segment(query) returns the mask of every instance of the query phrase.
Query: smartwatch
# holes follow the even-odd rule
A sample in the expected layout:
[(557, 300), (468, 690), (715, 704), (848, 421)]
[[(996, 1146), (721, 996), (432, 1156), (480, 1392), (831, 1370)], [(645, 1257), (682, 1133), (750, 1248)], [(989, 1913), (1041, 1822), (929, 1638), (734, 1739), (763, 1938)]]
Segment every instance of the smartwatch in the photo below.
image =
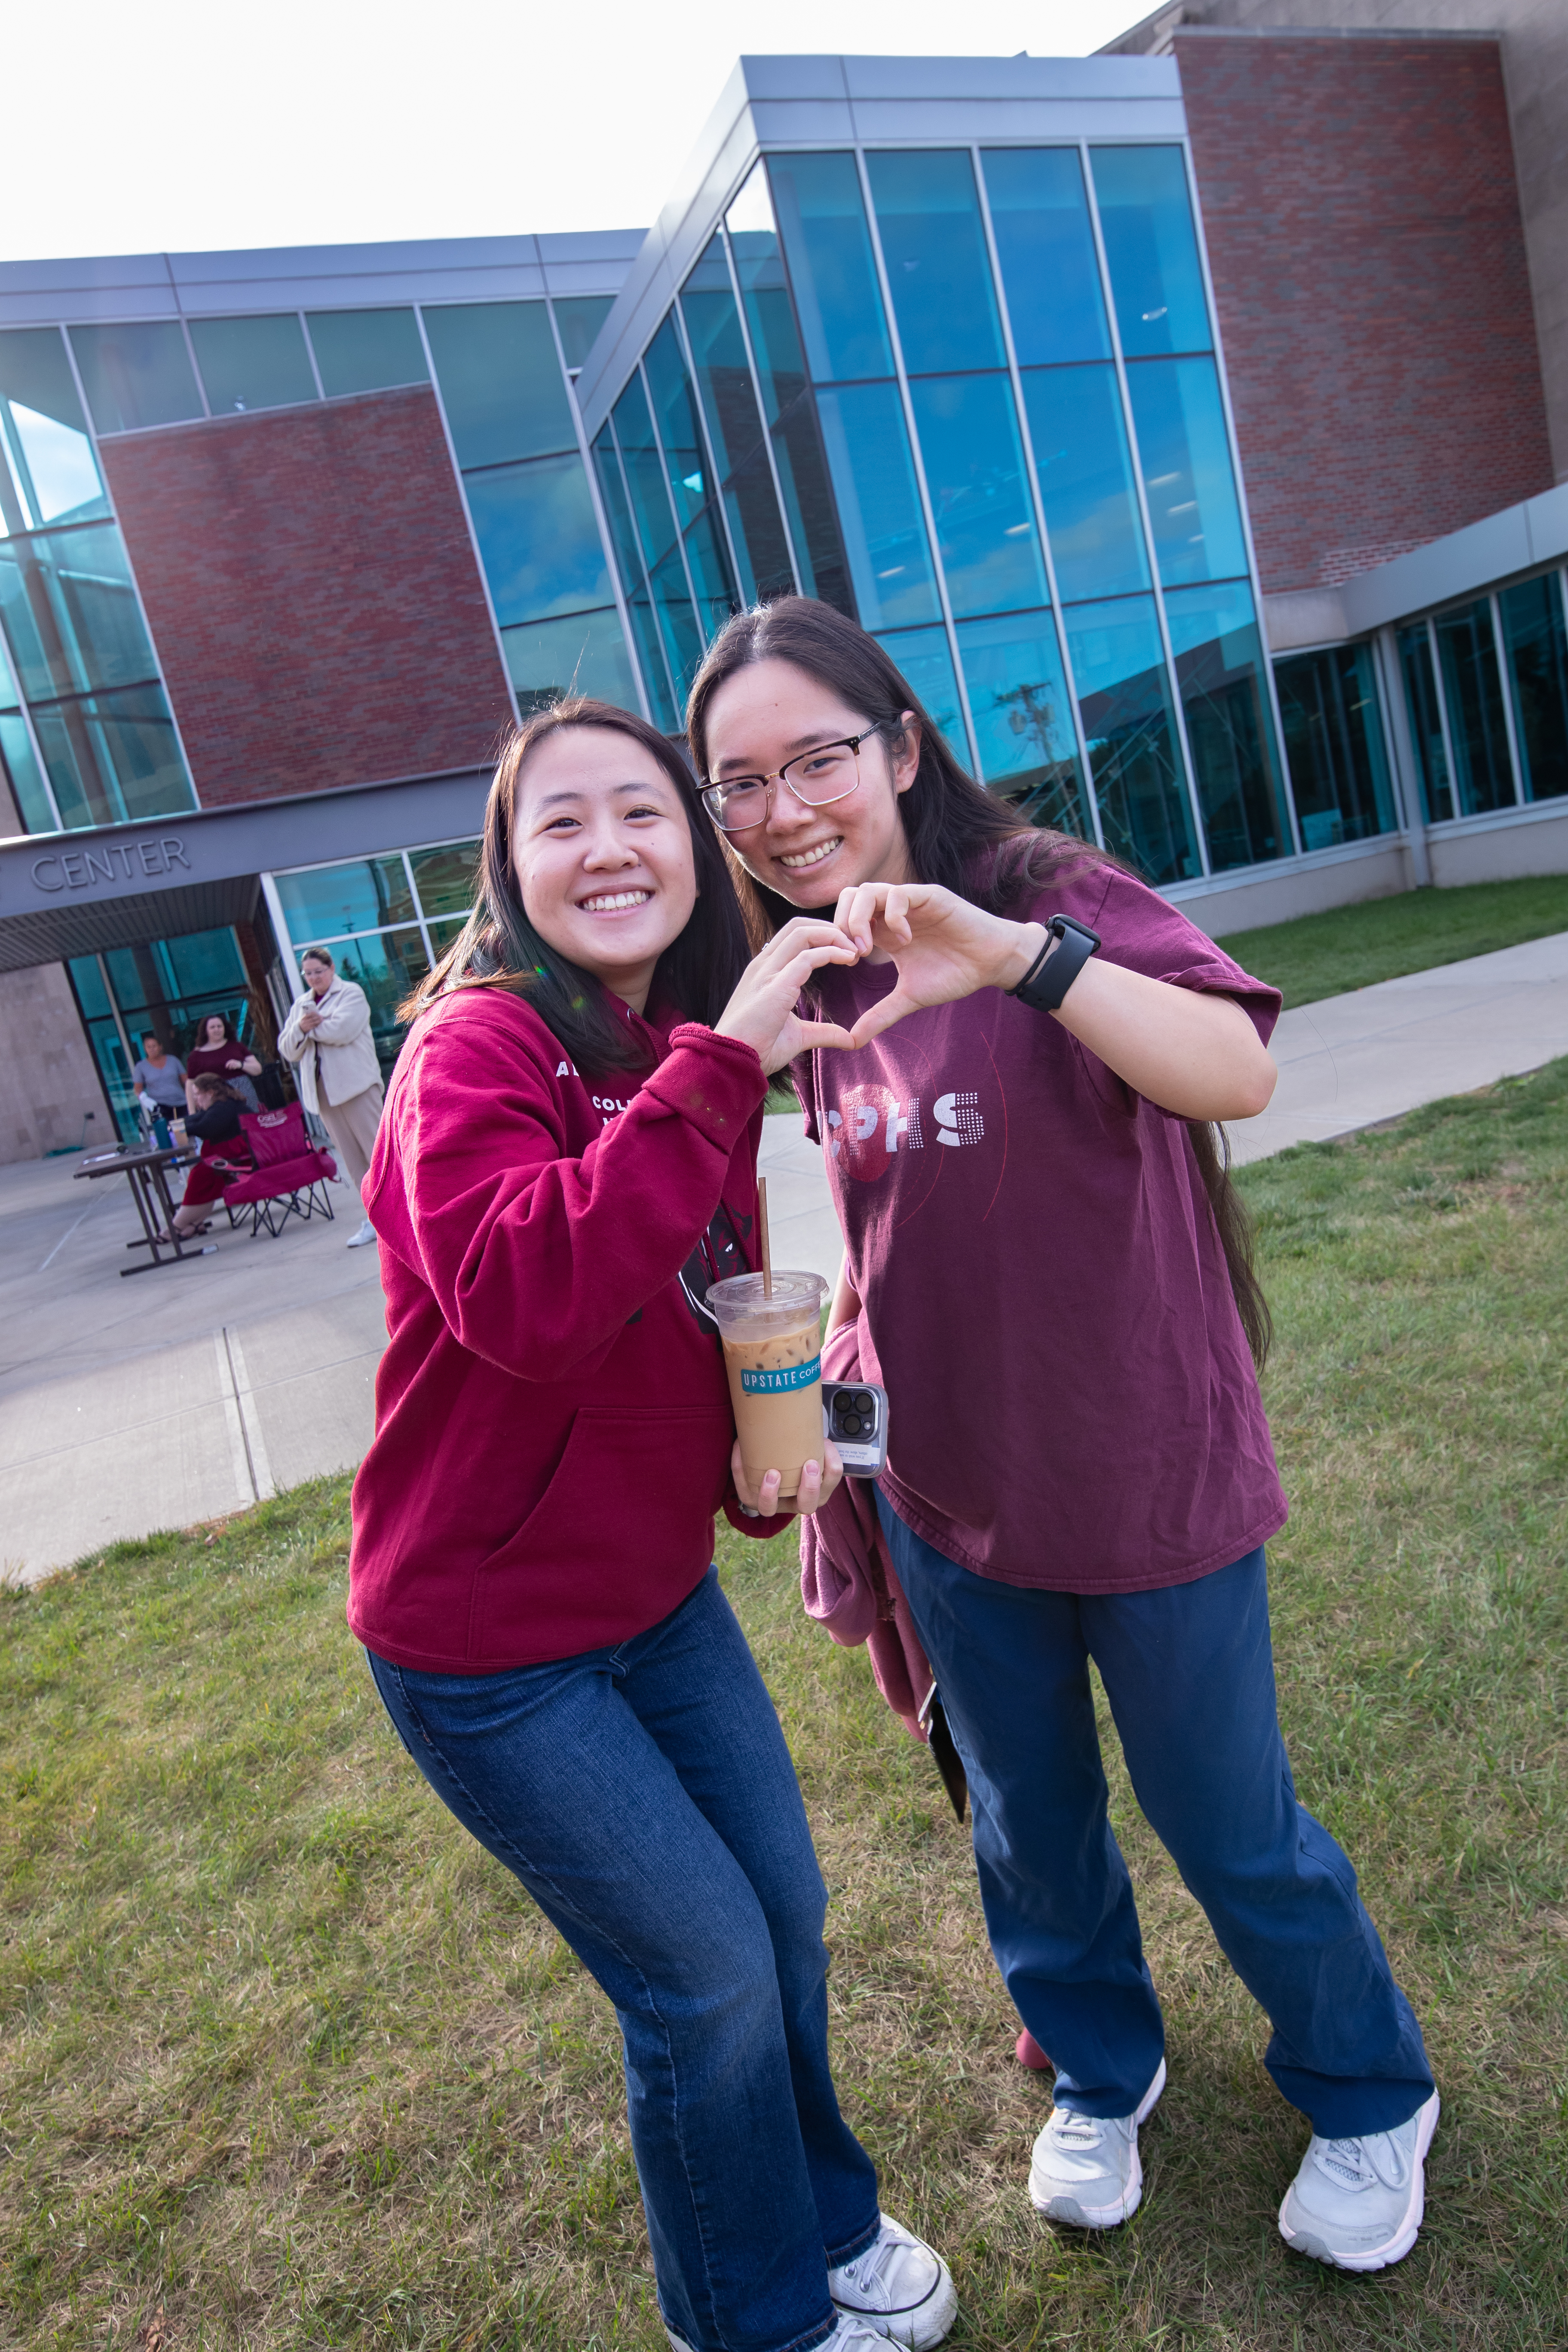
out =
[(1083, 967), (1100, 944), (1100, 934), (1069, 918), (1056, 914), (1046, 922), (1047, 937), (1042, 951), (1022, 981), (1007, 992), (1038, 1012), (1058, 1011)]

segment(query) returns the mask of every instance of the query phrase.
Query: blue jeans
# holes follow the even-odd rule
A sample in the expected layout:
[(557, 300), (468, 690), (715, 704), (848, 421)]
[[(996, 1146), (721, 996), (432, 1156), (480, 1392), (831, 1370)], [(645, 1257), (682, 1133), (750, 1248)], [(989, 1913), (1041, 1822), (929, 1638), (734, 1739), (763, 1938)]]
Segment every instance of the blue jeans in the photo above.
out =
[(414, 1761), (451, 1811), (522, 1884), (614, 2002), (622, 2030), (632, 2138), (665, 2321), (698, 2352), (809, 2352), (835, 2326), (826, 2272), (870, 2245), (879, 2230), (876, 2170), (840, 2116), (828, 2064), (824, 1889), (793, 1767), (772, 1703), (713, 1570), (685, 1602), (655, 1627), (615, 1647), (480, 1677), (416, 1672), (369, 1656), (377, 1688)]
[(909, 1528), (878, 1493), (880, 1520), (970, 1781), (977, 1869), (992, 1950), (1020, 2016), (1058, 2067), (1056, 2096), (1061, 2105), (1103, 2118), (1131, 2113), (1147, 2089), (1163, 2054), (1163, 2030), (1125, 1863), (1110, 1829), (1088, 1663), (1099, 1665), (1139, 1804), (1207, 1916), (1221, 1948), (1275, 2028), (1265, 2061), (1279, 2090), (1327, 2137), (1385, 2131), (1415, 2114), (1433, 2090), (1418, 2024), (1393, 1974), (1342, 1849), (1299, 1802), (1278, 1722), (1263, 1549), (1190, 1583), (1131, 1594), (1081, 1595), (1007, 1585), (957, 1566)]

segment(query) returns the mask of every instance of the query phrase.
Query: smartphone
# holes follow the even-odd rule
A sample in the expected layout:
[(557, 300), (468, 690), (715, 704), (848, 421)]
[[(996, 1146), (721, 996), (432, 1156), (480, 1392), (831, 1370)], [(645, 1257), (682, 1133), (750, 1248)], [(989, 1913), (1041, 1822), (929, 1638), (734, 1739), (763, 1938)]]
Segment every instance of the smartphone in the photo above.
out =
[(887, 1465), (888, 1402), (886, 1391), (875, 1382), (822, 1381), (825, 1425), (849, 1475), (874, 1480)]

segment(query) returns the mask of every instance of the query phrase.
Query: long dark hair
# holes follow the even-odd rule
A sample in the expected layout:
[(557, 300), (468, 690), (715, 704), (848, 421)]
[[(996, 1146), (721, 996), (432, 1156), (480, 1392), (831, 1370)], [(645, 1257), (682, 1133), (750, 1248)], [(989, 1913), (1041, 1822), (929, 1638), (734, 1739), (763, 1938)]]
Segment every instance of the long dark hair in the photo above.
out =
[(646, 1069), (649, 1057), (636, 1033), (616, 1014), (599, 982), (540, 938), (521, 903), (511, 861), (518, 786), (531, 752), (545, 737), (575, 729), (603, 729), (626, 736), (647, 751), (677, 789), (690, 834), (699, 894), (691, 919), (658, 961), (649, 1000), (667, 1003), (694, 1021), (713, 1024), (728, 1002), (748, 957), (743, 923), (725, 861), (712, 828), (700, 819), (691, 778), (676, 746), (639, 717), (610, 704), (571, 697), (531, 716), (505, 740), (486, 803), (475, 907), (459, 936), (397, 1012), (408, 1023), (439, 997), (459, 988), (504, 988), (523, 998), (537, 1012), (575, 1065), (589, 1074)]
[[(1031, 825), (967, 775), (882, 644), (834, 608), (816, 600), (787, 596), (734, 615), (714, 641), (694, 681), (687, 709), (688, 740), (699, 777), (709, 773), (708, 720), (713, 696), (729, 678), (749, 664), (771, 658), (790, 663), (873, 721), (892, 753), (907, 740), (906, 711), (920, 727), (920, 757), (913, 782), (899, 801), (913, 872), (921, 882), (942, 886), (994, 913), (1005, 913), (1047, 885), (1083, 868), (1121, 863), (1078, 836)], [(1270, 1313), (1255, 1269), (1253, 1232), (1247, 1212), (1229, 1176), (1229, 1145), (1223, 1128), (1197, 1120), (1186, 1122), (1189, 1141), (1224, 1250), (1237, 1307), (1255, 1363), (1261, 1370), (1273, 1336)], [(724, 847), (753, 950), (800, 909), (755, 881), (726, 842)]]

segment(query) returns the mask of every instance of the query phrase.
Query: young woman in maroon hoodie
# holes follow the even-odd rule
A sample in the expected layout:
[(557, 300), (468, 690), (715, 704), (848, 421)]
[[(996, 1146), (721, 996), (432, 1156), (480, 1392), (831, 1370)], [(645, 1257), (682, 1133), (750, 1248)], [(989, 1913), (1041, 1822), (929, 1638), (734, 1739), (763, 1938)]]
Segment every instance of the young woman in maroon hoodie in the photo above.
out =
[[(666, 2326), (676, 2352), (856, 2352), (941, 2341), (956, 2306), (945, 2264), (879, 2208), (875, 2168), (838, 2113), (826, 2053), (825, 1891), (778, 1719), (710, 1563), (716, 1510), (750, 1533), (775, 1531), (778, 1473), (745, 1489), (707, 1285), (747, 1265), (767, 1074), (840, 1033), (801, 1023), (793, 1008), (813, 971), (855, 951), (828, 922), (791, 923), (749, 964), (731, 880), (677, 751), (644, 721), (603, 704), (575, 700), (530, 719), (504, 751), (487, 805), (477, 911), (416, 996), (363, 1192), (380, 1242), (389, 1338), (376, 1381), (376, 1434), (355, 1485), (349, 1614), (389, 1714), (415, 1762), (458, 1819), (518, 1877), (615, 2002), (623, 2032), (632, 2135)], [(809, 1512), (837, 1480), (831, 1448), (803, 1475), (798, 1507)]]
[(856, 1051), (810, 1055), (798, 1077), (811, 1132), (824, 1143), (847, 1249), (831, 1325), (857, 1321), (861, 1373), (887, 1382), (891, 1441), (878, 1516), (969, 1777), (981, 1890), (994, 1952), (1028, 2032), (1056, 2063), (1056, 2108), (1034, 2147), (1029, 2189), (1040, 2210), (1079, 2227), (1119, 2223), (1140, 2201), (1137, 2130), (1164, 2085), (1163, 2032), (1126, 1868), (1110, 1829), (1088, 1664), (1100, 1665), (1138, 1800), (1275, 2029), (1267, 2063), (1283, 2095), (1310, 2116), (1314, 2135), (1279, 2217), (1292, 2247), (1345, 2269), (1379, 2269), (1414, 2244), (1437, 2101), (1418, 2030), (1337, 1843), (1298, 1802), (1276, 1716), (1263, 1544), (1287, 1517), (1254, 1370), (1268, 1322), (1211, 1122), (1260, 1111), (1275, 1083), (1267, 1045), (1280, 1003), (1155, 892), (1075, 838), (1034, 831), (963, 774), (883, 646), (825, 604), (791, 598), (731, 621), (693, 685), (688, 734), (710, 812), (742, 870), (742, 897), (756, 941), (814, 908), (857, 942), (864, 961), (825, 961), (809, 991), (815, 1011), (852, 1034)]

